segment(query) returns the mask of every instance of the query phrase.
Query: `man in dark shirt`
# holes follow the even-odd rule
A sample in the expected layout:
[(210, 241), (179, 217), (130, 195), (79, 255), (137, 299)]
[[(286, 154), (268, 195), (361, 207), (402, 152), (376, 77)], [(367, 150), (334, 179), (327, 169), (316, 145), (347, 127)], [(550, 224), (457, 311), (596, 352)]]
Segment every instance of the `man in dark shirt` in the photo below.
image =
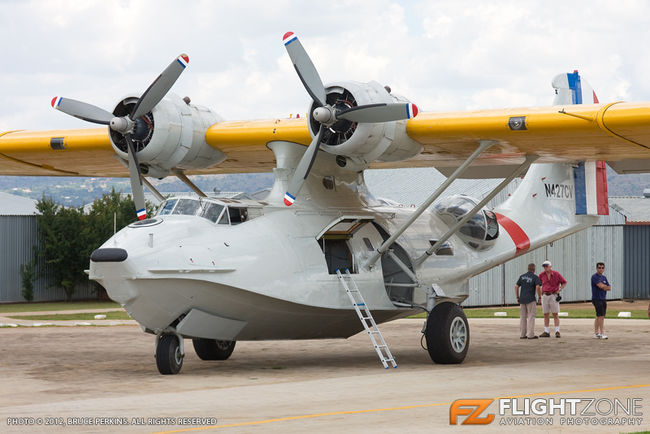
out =
[(539, 301), (541, 301), (541, 280), (535, 273), (535, 264), (532, 263), (528, 265), (528, 272), (520, 276), (515, 286), (515, 296), (520, 305), (520, 339), (538, 339), (534, 332), (534, 327), (536, 315), (536, 293)]
[(608, 339), (604, 332), (604, 321), (606, 313), (607, 304), (606, 303), (607, 291), (611, 290), (611, 287), (604, 273), (605, 265), (602, 261), (596, 264), (597, 272), (591, 276), (592, 299), (596, 312), (596, 316), (594, 324), (595, 332), (595, 338), (600, 339)]

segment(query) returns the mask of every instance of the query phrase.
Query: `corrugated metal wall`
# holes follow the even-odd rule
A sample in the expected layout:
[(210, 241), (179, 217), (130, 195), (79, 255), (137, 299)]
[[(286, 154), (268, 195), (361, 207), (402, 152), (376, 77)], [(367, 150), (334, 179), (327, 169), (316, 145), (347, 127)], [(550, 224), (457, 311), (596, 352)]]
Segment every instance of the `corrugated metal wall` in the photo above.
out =
[(590, 277), (595, 271), (595, 264), (600, 261), (606, 264), (605, 274), (612, 285), (612, 290), (608, 295), (608, 299), (618, 299), (623, 297), (623, 290), (626, 286), (624, 269), (623, 246), (623, 226), (596, 226), (572, 235), (521, 256), (470, 279), (470, 294), (463, 306), (499, 305), (506, 304), (516, 304), (514, 293), (514, 286), (519, 276), (527, 271), (527, 263), (536, 263), (538, 273), (542, 271), (541, 263), (548, 258), (553, 264), (553, 268), (561, 273), (569, 283), (563, 291), (563, 301), (582, 301), (591, 299)]
[[(34, 257), (34, 247), (37, 243), (37, 229), (36, 216), (0, 216), (0, 302), (23, 302), (20, 268), (22, 264), (28, 264)], [(60, 288), (50, 288), (50, 275), (43, 263), (38, 265), (38, 277), (34, 283), (34, 301), (44, 301), (65, 300), (65, 292)], [(72, 298), (77, 299), (97, 298), (94, 289), (94, 283), (90, 282), (77, 288)]]
[(624, 238), (625, 242), (624, 257), (624, 272), (626, 281), (626, 285), (624, 293), (624, 298), (645, 299), (650, 299), (650, 264), (648, 258), (648, 254), (650, 251), (650, 226), (644, 225), (628, 225), (624, 227)]

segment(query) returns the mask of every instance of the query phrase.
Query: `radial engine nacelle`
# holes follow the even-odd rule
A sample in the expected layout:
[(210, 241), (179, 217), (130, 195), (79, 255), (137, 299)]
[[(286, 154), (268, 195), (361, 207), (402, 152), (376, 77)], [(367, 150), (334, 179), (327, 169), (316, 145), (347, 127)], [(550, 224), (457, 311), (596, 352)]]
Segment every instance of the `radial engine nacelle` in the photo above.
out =
[[(326, 128), (319, 149), (332, 154), (344, 156), (352, 168), (357, 169), (375, 160), (384, 161), (398, 161), (410, 158), (418, 154), (422, 146), (408, 137), (405, 132), (406, 120), (374, 123), (368, 122), (355, 122), (344, 119), (338, 119), (335, 123)], [(406, 98), (389, 93), (385, 87), (376, 82), (363, 83), (350, 81), (330, 83), (326, 88), (326, 102), (336, 110), (346, 110), (357, 106), (373, 104), (408, 103)], [(315, 101), (309, 108), (309, 124), (310, 134), (314, 137), (318, 132), (320, 125), (314, 117), (314, 112), (317, 107)]]
[[(201, 169), (218, 164), (226, 159), (225, 154), (207, 144), (205, 134), (208, 128), (223, 119), (208, 108), (191, 104), (173, 93), (168, 93), (152, 110), (136, 120), (132, 138), (136, 148), (138, 161), (142, 174), (153, 177), (160, 178), (167, 176), (172, 168), (183, 170)], [(127, 144), (123, 135), (109, 128), (111, 143), (116, 153), (123, 159), (127, 160)], [(120, 101), (112, 112), (116, 116), (124, 116), (129, 114), (138, 100), (138, 96), (127, 96)]]

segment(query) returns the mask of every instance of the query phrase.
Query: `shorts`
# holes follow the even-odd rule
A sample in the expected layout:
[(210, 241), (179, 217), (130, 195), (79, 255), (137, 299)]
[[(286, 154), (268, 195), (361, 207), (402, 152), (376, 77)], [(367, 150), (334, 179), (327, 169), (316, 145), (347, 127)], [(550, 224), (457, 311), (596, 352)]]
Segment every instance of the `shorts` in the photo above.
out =
[(592, 300), (592, 302), (595, 308), (597, 317), (602, 317), (606, 316), (607, 304), (606, 300), (602, 299), (595, 299), (597, 300)]
[(556, 301), (557, 294), (548, 294), (544, 293), (542, 296), (542, 310), (544, 314), (550, 313), (559, 313), (559, 303), (560, 302)]

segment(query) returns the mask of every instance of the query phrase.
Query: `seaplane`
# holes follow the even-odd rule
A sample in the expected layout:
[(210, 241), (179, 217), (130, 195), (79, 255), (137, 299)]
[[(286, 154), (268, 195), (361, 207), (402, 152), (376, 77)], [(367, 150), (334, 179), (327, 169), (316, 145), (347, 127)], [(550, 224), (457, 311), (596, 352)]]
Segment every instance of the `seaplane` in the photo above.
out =
[[(468, 296), (470, 277), (594, 224), (600, 215), (608, 213), (606, 163), (619, 173), (650, 171), (650, 103), (601, 103), (578, 72), (560, 74), (552, 81), (556, 99), (551, 106), (454, 112), (421, 112), (415, 104), (380, 83), (344, 81), (325, 84), (296, 34), (287, 32), (282, 43), (311, 101), (305, 118), (227, 121), (211, 110), (169, 91), (189, 64), (189, 56), (181, 53), (144, 92), (131, 94), (118, 101), (112, 111), (66, 97), (52, 98), (52, 108), (101, 127), (86, 129), (42, 131), (9, 131), (0, 133), (0, 175), (130, 177), (137, 218), (92, 253), (88, 272), (155, 340), (155, 361), (160, 374), (177, 374), (182, 368), (188, 338), (202, 361), (227, 360), (239, 341), (346, 338), (365, 331), (384, 368), (398, 365), (377, 325), (426, 311), (422, 332), (431, 361), (444, 364), (462, 363), (470, 346), (470, 329), (461, 304)], [(364, 171), (373, 168), (402, 168), (427, 167), (441, 171), (448, 179), (417, 208), (402, 207), (372, 195), (364, 181)], [(264, 200), (223, 199), (206, 194), (189, 179), (189, 175), (264, 172), (273, 171), (274, 185)], [(445, 196), (446, 187), (459, 178), (503, 178), (502, 182), (481, 200), (468, 194)], [(197, 195), (165, 198), (148, 179), (175, 176), (187, 184)], [(514, 178), (523, 176), (523, 181), (506, 201), (491, 209), (485, 205)], [(153, 216), (145, 214), (144, 185), (163, 202)]]

